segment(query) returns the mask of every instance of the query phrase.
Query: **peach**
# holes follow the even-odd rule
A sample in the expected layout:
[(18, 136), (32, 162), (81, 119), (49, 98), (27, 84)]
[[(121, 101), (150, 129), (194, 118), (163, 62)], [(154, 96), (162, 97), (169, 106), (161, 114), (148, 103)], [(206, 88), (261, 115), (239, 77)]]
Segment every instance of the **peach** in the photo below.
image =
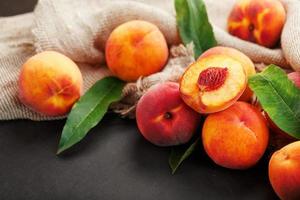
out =
[(284, 200), (300, 200), (300, 141), (297, 141), (290, 144), (275, 152), (272, 156), (269, 163), (269, 179), (274, 190), (279, 197)]
[(205, 120), (202, 131), (202, 141), (206, 152), (211, 159), (217, 164), (224, 167), (232, 169), (244, 169), (249, 168), (256, 164), (263, 155), (267, 146), (269, 138), (269, 131), (265, 119), (259, 110), (251, 104), (239, 101), (227, 109), (223, 111), (209, 115)]
[(165, 38), (157, 26), (149, 22), (138, 20), (130, 21), (123, 24), (114, 29), (107, 40), (105, 52), (107, 65), (114, 75), (125, 81), (136, 81), (140, 77), (149, 75), (160, 71), (165, 65), (167, 61), (169, 52)]
[(191, 64), (186, 70), (181, 78), (180, 87), (181, 96), (185, 103), (199, 113), (211, 113), (220, 111), (226, 109), (239, 99), (243, 93), (247, 85), (247, 75), (241, 62), (229, 55), (225, 54), (217, 53), (213, 55), (209, 55), (205, 53), (196, 62)]
[(283, 6), (279, 0), (239, 0), (236, 4), (230, 14), (228, 20), (228, 29), (229, 33), (240, 38), (244, 40), (250, 41), (269, 48), (274, 47), (278, 43), (286, 18), (286, 14)]
[(136, 118), (138, 127), (142, 135), (150, 142), (156, 145), (161, 146), (169, 146), (183, 144), (189, 141), (193, 135), (196, 129), (199, 122), (200, 117), (198, 113), (194, 111), (185, 104), (180, 97), (179, 88), (178, 83), (168, 82), (156, 85), (151, 88), (142, 97), (139, 101), (137, 105), (136, 114)]
[(45, 51), (30, 58), (25, 62), (21, 69), (19, 80), (19, 98), (21, 102), (36, 112), (49, 116), (60, 116), (68, 113), (73, 105), (80, 97), (82, 90), (82, 76), (80, 71), (76, 64), (69, 58), (59, 53), (52, 51)]
[[(257, 73), (256, 72), (254, 64), (248, 56), (236, 49), (228, 47), (217, 46), (217, 47), (212, 48), (203, 53), (198, 59), (202, 59), (206, 57), (218, 55), (225, 55), (229, 56), (234, 59), (241, 63), (242, 65), (243, 66), (248, 78), (253, 75)], [(249, 87), (247, 86), (246, 90), (244, 92), (240, 98), (239, 100), (242, 101), (249, 101), (252, 99), (253, 93)]]

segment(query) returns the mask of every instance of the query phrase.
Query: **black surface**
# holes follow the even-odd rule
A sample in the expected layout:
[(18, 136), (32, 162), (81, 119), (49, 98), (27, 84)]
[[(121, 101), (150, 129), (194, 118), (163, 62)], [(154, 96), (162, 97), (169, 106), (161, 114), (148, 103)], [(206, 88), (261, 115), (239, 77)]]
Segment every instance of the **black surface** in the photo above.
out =
[[(247, 199), (251, 200), (270, 199), (277, 199), (268, 181), (267, 172), (267, 159), (263, 159), (255, 168), (244, 171), (235, 171), (222, 168), (217, 166), (210, 161), (201, 148), (181, 167), (175, 175), (171, 175), (167, 162), (170, 149), (156, 147), (145, 141), (139, 134), (134, 121), (120, 119), (114, 115), (108, 115), (100, 125), (93, 129), (86, 139), (70, 151), (58, 158), (55, 154), (60, 134), (65, 121), (43, 122), (19, 121), (5, 121), (0, 123), (0, 199), (34, 199), (38, 200), (57, 199), (71, 199), (75, 200), (98, 199), (104, 200), (125, 199), (154, 199), (158, 200), (203, 199)], [(6, 16), (30, 11), (34, 4), (35, 0), (12, 0), (8, 1), (0, 0), (0, 16)]]
[(37, 1), (38, 0), (0, 0), (0, 17), (3, 16), (11, 16), (28, 12), (32, 11)]

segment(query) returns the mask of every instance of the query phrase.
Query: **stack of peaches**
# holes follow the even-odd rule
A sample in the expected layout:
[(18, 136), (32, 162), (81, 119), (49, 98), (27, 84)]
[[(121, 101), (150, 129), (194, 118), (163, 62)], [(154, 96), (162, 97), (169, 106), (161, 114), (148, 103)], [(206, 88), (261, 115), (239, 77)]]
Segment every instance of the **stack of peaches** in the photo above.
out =
[[(210, 49), (203, 53), (195, 62), (188, 66), (178, 83), (168, 82), (156, 85), (149, 89), (138, 102), (136, 112), (137, 125), (143, 137), (152, 143), (159, 146), (170, 146), (183, 144), (189, 142), (198, 128), (204, 119), (202, 130), (202, 143), (207, 154), (217, 165), (232, 169), (246, 169), (255, 165), (263, 155), (269, 143), (269, 127), (273, 127), (273, 134), (281, 134), (288, 138), (289, 136), (281, 131), (270, 119), (267, 120), (260, 107), (251, 104), (254, 95), (247, 83), (250, 76), (256, 73), (254, 64), (246, 55), (236, 49), (218, 46)], [(19, 81), (19, 92), (21, 101), (35, 111), (51, 116), (55, 116), (67, 114), (73, 105), (80, 97), (82, 89), (82, 75), (74, 62), (62, 54), (55, 52), (43, 52), (29, 59), (23, 66)], [(127, 82), (135, 81), (142, 76), (147, 76), (162, 70), (168, 59), (168, 46), (162, 33), (155, 25), (145, 21), (136, 20), (127, 22), (117, 27), (111, 34), (107, 41), (105, 49), (107, 65), (114, 75)], [(231, 13), (228, 24), (230, 33), (242, 39), (251, 41), (267, 47), (273, 47), (278, 43), (286, 15), (283, 7), (278, 0), (244, 0), (237, 3)], [(272, 186), (281, 199), (300, 199), (300, 141), (289, 144), (273, 154), (269, 164), (269, 176)], [(295, 72), (288, 76), (298, 87), (300, 84), (300, 74)]]

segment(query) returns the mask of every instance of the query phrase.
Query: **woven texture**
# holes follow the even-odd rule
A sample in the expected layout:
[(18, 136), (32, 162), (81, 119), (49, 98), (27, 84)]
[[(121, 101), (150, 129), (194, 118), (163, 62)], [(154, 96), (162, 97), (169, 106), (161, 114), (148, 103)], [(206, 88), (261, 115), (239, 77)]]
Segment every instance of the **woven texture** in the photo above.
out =
[[(168, 80), (177, 81), (185, 67), (192, 61), (191, 51), (180, 46), (176, 47), (180, 42), (177, 30), (173, 0), (137, 0), (133, 1), (121, 0), (40, 0), (33, 13), (10, 17), (0, 18), (0, 85), (1, 89), (0, 100), (0, 120), (19, 119), (44, 120), (58, 119), (44, 116), (31, 111), (20, 103), (17, 96), (19, 69), (28, 57), (45, 50), (53, 50), (63, 53), (72, 59), (78, 64), (83, 75), (85, 92), (95, 82), (110, 73), (105, 66), (104, 53), (105, 42), (112, 30), (117, 26), (129, 20), (138, 19), (149, 21), (157, 25), (165, 36), (171, 51), (172, 57), (164, 71), (139, 80), (137, 83), (131, 83), (127, 85), (123, 95), (123, 103), (113, 107), (115, 111), (124, 114), (129, 112), (134, 115), (134, 106), (139, 97), (150, 87), (154, 84)], [(270, 49), (239, 39), (228, 34), (226, 30), (227, 16), (236, 0), (224, 0), (220, 1), (206, 0), (205, 2), (218, 44), (236, 48), (248, 55), (255, 63), (276, 64), (284, 68), (291, 67), (295, 70), (300, 70), (300, 12), (300, 2), (296, 0), (282, 0), (287, 12), (287, 20), (281, 37), (282, 48)]]

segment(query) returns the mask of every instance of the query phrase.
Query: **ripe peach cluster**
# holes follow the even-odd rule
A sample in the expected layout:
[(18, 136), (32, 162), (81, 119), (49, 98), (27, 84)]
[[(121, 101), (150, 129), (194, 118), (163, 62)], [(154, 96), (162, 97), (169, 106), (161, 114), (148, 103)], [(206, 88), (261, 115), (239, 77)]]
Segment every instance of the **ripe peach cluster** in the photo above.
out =
[[(164, 146), (169, 146), (187, 143), (192, 138), (200, 124), (201, 118), (205, 118), (202, 130), (202, 143), (207, 154), (218, 165), (232, 169), (246, 169), (255, 165), (263, 155), (269, 143), (269, 130), (267, 121), (275, 131), (285, 135), (275, 124), (265, 118), (260, 109), (250, 103), (254, 94), (248, 86), (248, 78), (256, 73), (254, 65), (246, 55), (236, 49), (218, 46), (210, 49), (205, 52), (193, 63), (186, 70), (178, 83), (170, 82), (160, 84), (153, 87), (139, 100), (136, 109), (136, 118), (138, 127), (143, 137), (155, 145)], [(62, 54), (51, 51), (46, 51), (29, 58), (22, 67), (19, 79), (19, 94), (20, 100), (34, 111), (51, 116), (57, 116), (67, 114), (75, 102), (79, 99), (82, 92), (82, 76), (78, 67), (74, 62)], [(127, 82), (135, 81), (142, 76), (146, 76), (160, 71), (165, 65), (168, 59), (169, 53), (167, 42), (158, 27), (151, 23), (139, 20), (134, 20), (122, 24), (113, 30), (106, 43), (105, 53), (107, 66), (115, 76)], [(278, 41), (285, 18), (285, 13), (281, 4), (275, 0), (242, 0), (235, 6), (229, 18), (228, 24), (229, 32), (241, 38), (272, 48)], [(300, 141), (291, 144), (274, 153), (269, 164), (269, 177), (272, 185), (278, 195), (283, 199), (300, 199)], [(300, 82), (300, 74), (296, 72), (288, 76), (299, 88)]]
[[(168, 82), (154, 86), (138, 101), (136, 113), (138, 127), (143, 137), (152, 143), (159, 146), (171, 146), (186, 143), (192, 138), (200, 124), (200, 117), (205, 118), (202, 128), (202, 143), (207, 154), (215, 163), (223, 167), (233, 169), (248, 169), (256, 164), (264, 154), (269, 143), (269, 126), (277, 134), (281, 134), (280, 137), (285, 137), (293, 141), (269, 119), (265, 116), (260, 108), (250, 103), (253, 93), (247, 85), (248, 77), (256, 73), (253, 62), (243, 53), (235, 49), (220, 46), (209, 49), (200, 56), (197, 61), (191, 64), (186, 70), (178, 83)], [(300, 141), (291, 144), (274, 153), (269, 164), (269, 176), (271, 184), (280, 198), (285, 199), (300, 199)], [(293, 72), (287, 76), (299, 87), (300, 83), (300, 72)]]

